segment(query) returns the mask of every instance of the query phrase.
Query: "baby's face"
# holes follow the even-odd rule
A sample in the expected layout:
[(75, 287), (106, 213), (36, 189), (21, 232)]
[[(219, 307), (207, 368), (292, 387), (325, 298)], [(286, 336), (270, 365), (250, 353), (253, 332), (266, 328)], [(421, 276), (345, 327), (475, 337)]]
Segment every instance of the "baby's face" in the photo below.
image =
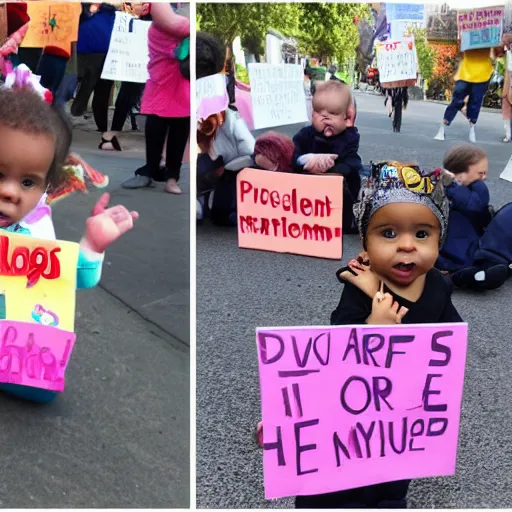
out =
[(17, 223), (35, 208), (45, 191), (47, 174), (53, 160), (55, 149), (55, 142), (48, 136), (41, 134), (32, 134), (0, 125), (0, 140), (2, 144), (0, 154), (0, 228), (4, 228)]
[(339, 134), (345, 131), (347, 123), (347, 113), (349, 98), (344, 94), (341, 98), (339, 92), (333, 91), (327, 91), (316, 93), (313, 101), (312, 124), (316, 131), (323, 134), (327, 137), (331, 137)]
[(484, 158), (475, 164), (471, 165), (466, 172), (457, 174), (455, 177), (456, 180), (459, 184), (468, 186), (477, 181), (482, 180), (486, 180), (488, 176), (488, 159)]

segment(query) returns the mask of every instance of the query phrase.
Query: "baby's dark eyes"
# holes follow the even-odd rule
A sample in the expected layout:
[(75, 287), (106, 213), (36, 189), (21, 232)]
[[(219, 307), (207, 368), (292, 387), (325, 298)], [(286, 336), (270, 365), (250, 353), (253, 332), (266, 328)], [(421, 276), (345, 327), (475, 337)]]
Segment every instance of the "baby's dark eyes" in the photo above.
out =
[[(381, 233), (384, 238), (391, 239), (395, 238), (397, 235), (396, 231), (390, 228), (384, 229)], [(428, 238), (429, 234), (426, 230), (420, 230), (416, 232), (416, 238), (420, 239), (424, 239)]]
[(22, 181), (22, 185), (26, 188), (29, 188), (35, 185), (34, 181), (30, 179), (26, 179)]

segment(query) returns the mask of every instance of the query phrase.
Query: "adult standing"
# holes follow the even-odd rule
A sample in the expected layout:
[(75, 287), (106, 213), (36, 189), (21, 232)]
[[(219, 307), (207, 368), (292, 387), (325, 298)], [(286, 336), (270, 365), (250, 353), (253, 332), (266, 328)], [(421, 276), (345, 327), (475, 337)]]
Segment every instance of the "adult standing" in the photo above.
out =
[(165, 192), (173, 194), (182, 194), (178, 184), (183, 157), (190, 131), (190, 81), (180, 72), (180, 63), (174, 53), (182, 41), (190, 36), (189, 12), (185, 11), (183, 16), (175, 12), (169, 3), (151, 3), (150, 10), (153, 21), (148, 33), (149, 59), (148, 69), (149, 77), (144, 90), (141, 107), (141, 113), (147, 116), (145, 129), (146, 143), (146, 165), (137, 170), (134, 177), (122, 184), (123, 188), (133, 189), (151, 186), (160, 171), (160, 163), (166, 137), (170, 140), (166, 147)]
[[(113, 81), (101, 79), (104, 64), (109, 47), (112, 31), (114, 26), (116, 7), (106, 3), (102, 3), (95, 13), (91, 13), (91, 3), (82, 3), (77, 48), (78, 71), (79, 85), (75, 99), (71, 107), (71, 114), (76, 117), (82, 116), (86, 112), (90, 96), (94, 93), (92, 106), (94, 119), (98, 129), (102, 134), (108, 131), (108, 111)], [(116, 141), (102, 141), (100, 148), (107, 142), (114, 144)]]
[(477, 122), (483, 101), (485, 95), (494, 69), (492, 57), (492, 49), (488, 48), (486, 49), (474, 49), (463, 52), (462, 57), (455, 79), (455, 87), (453, 91), (452, 99), (445, 111), (443, 121), (434, 140), (445, 140), (445, 130), (452, 122), (457, 114), (464, 106), (465, 97), (469, 97), (467, 104), (467, 118), (469, 122), (469, 139), (472, 144), (476, 142), (475, 126)]

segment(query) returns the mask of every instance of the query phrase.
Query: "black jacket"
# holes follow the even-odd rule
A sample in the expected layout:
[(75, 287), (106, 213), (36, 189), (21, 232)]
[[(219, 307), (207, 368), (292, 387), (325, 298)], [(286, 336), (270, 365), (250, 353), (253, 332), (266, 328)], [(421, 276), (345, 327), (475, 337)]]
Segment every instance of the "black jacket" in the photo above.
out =
[(321, 133), (316, 132), (313, 126), (310, 125), (304, 128), (297, 133), (293, 139), (295, 149), (293, 157), (293, 167), (296, 172), (303, 172), (303, 167), (296, 162), (300, 156), (311, 153), (316, 154), (337, 154), (338, 158), (335, 163), (335, 167), (330, 171), (346, 176), (353, 173), (358, 173), (362, 167), (362, 160), (358, 154), (360, 137), (357, 128), (354, 127), (348, 128), (340, 134), (332, 137), (326, 137)]

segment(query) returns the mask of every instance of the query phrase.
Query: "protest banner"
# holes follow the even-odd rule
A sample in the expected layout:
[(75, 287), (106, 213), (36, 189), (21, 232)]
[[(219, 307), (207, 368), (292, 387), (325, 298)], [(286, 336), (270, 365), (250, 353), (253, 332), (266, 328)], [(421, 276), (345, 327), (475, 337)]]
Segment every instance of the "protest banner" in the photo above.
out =
[(4, 231), (0, 236), (0, 382), (17, 383), (61, 392), (64, 387), (64, 374), (75, 339), (74, 328), (77, 265), (79, 249), (78, 243), (41, 240)]
[(308, 122), (304, 84), (304, 72), (301, 64), (280, 64), (250, 63), (248, 67), (251, 90), (255, 129), (259, 129)]
[(28, 48), (43, 48), (50, 45), (61, 48), (69, 52), (71, 48), (71, 43), (77, 41), (78, 37), (78, 32), (79, 20), (81, 12), (81, 4), (78, 2), (60, 2), (36, 1), (34, 2), (27, 2), (27, 12), (30, 17), (29, 28), (20, 46)]
[(219, 113), (227, 109), (229, 102), (227, 91), (226, 75), (222, 74), (217, 74), (196, 80), (196, 99), (197, 111), (196, 118), (198, 122), (207, 118), (211, 115)]
[(500, 45), (503, 29), (504, 7), (490, 7), (486, 8), (479, 8), (468, 10), (462, 10), (457, 12), (458, 35), (460, 42), (461, 51), (473, 49), (478, 49), (491, 48)]
[(131, 15), (117, 11), (116, 15), (108, 52), (105, 61), (101, 77), (102, 79), (125, 82), (146, 83), (149, 77), (147, 66), (149, 61), (148, 42), (148, 31), (152, 22), (135, 19)]
[(245, 248), (334, 259), (342, 259), (342, 218), (343, 196), (343, 176), (326, 176), (301, 175), (250, 169), (245, 169), (237, 176), (238, 243), (240, 248)]
[(264, 445), (263, 459), (265, 494), (267, 499), (291, 496), (327, 493), (397, 480), (452, 475), (455, 470), (467, 344), (467, 323), (424, 325), (262, 328), (256, 330), (259, 365)]
[(377, 43), (377, 67), (379, 71), (379, 78), (380, 82), (383, 87), (397, 87), (410, 86), (415, 84), (417, 79), (417, 56), (413, 38), (408, 41), (399, 41), (387, 43)]

